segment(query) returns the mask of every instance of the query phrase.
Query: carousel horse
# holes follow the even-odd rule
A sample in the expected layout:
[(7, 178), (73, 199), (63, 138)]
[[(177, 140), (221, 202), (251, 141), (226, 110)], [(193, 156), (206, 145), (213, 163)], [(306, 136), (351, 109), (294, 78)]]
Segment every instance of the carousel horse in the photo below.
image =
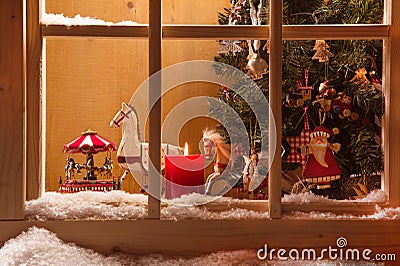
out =
[[(206, 184), (206, 194), (211, 196), (213, 187), (217, 182), (222, 183), (222, 187), (218, 193), (212, 193), (216, 195), (222, 195), (240, 181), (244, 165), (244, 161), (242, 152), (240, 149), (240, 145), (235, 145), (232, 155), (231, 153), (231, 145), (226, 143), (222, 136), (217, 132), (213, 130), (204, 130), (202, 140), (204, 145), (205, 157), (208, 160), (215, 156), (214, 167), (214, 172), (207, 177)], [(229, 174), (222, 174), (228, 168), (229, 170)]]
[[(148, 143), (140, 141), (138, 118), (135, 108), (125, 103), (122, 103), (121, 107), (110, 122), (110, 127), (119, 128), (124, 123), (122, 138), (117, 151), (117, 160), (120, 167), (125, 170), (120, 179), (121, 183), (130, 171), (142, 187), (146, 187), (148, 183), (147, 177), (149, 157), (148, 152)], [(182, 154), (182, 149), (178, 146), (162, 143), (162, 157), (161, 168), (164, 169), (164, 153), (169, 154)]]
[(112, 174), (113, 165), (112, 164), (112, 160), (107, 157), (105, 157), (105, 161), (101, 167), (100, 166), (100, 171), (102, 175), (104, 171), (106, 175), (107, 176), (111, 176)]
[(68, 157), (66, 161), (65, 172), (67, 181), (73, 178), (74, 176), (74, 170), (77, 169), (78, 169), (76, 164), (73, 158), (69, 157)]

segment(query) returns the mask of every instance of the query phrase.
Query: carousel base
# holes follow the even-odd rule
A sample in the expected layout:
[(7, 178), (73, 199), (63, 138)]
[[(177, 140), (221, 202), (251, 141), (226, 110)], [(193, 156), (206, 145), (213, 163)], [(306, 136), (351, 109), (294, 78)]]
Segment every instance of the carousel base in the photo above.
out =
[(75, 193), (83, 191), (103, 191), (105, 192), (115, 190), (119, 190), (119, 179), (117, 182), (114, 177), (114, 179), (98, 180), (74, 180), (76, 179), (66, 180), (60, 184), (58, 192), (63, 193)]

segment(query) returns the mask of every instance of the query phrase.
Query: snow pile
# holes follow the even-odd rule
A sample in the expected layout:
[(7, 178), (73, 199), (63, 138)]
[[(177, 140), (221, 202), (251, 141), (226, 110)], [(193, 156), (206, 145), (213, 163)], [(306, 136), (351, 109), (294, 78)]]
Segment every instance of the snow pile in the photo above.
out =
[(138, 25), (138, 23), (131, 21), (123, 21), (115, 23), (106, 21), (99, 19), (88, 17), (83, 17), (79, 14), (77, 14), (74, 18), (66, 17), (62, 14), (43, 13), (42, 18), (42, 23), (46, 25), (64, 25), (68, 26), (85, 25), (104, 25), (109, 26), (113, 25), (122, 26), (133, 26)]
[(296, 194), (292, 194), (284, 195), (282, 199), (282, 202), (287, 203), (306, 203), (325, 202), (330, 202), (335, 201), (337, 200), (332, 200), (327, 198), (327, 197), (316, 195), (311, 192), (303, 192), (305, 193)]
[[(76, 266), (85, 265), (175, 265), (258, 265), (262, 264), (267, 265), (337, 265), (337, 262), (321, 261), (316, 262), (310, 261), (260, 261), (257, 257), (257, 250), (248, 250), (226, 251), (217, 252), (201, 256), (188, 258), (183, 253), (181, 257), (169, 257), (156, 254), (151, 254), (144, 256), (137, 256), (129, 254), (124, 254), (116, 253), (110, 256), (105, 256), (88, 249), (80, 247), (72, 243), (66, 243), (61, 240), (53, 233), (45, 229), (35, 227), (31, 227), (27, 232), (23, 232), (15, 238), (8, 240), (0, 250), (0, 265), (72, 265)], [(364, 265), (376, 265), (372, 263)]]
[(54, 234), (44, 229), (33, 227), (26, 232), (24, 232), (15, 238), (6, 242), (0, 250), (0, 265), (58, 265), (104, 265), (105, 262), (108, 265), (120, 265), (115, 261), (109, 260), (104, 256), (87, 249), (81, 248), (73, 244), (68, 244), (64, 243)]
[(96, 192), (86, 191), (72, 194), (64, 194), (53, 192), (46, 192), (41, 198), (26, 202), (25, 215), (27, 219), (43, 220), (50, 219), (112, 219), (116, 220), (127, 219), (141, 219), (147, 217), (147, 196), (139, 194), (131, 194), (121, 191), (111, 191), (107, 193), (101, 192)]
[(189, 194), (185, 194), (180, 196), (180, 197), (167, 200), (168, 199), (164, 200), (166, 203), (171, 204), (185, 206), (196, 206), (201, 205), (212, 202), (229, 205), (233, 203), (240, 203), (252, 201), (253, 200), (241, 199), (236, 199), (228, 197), (216, 196), (211, 196), (203, 194), (195, 193), (191, 193)]
[(210, 196), (208, 195), (196, 193), (189, 193), (191, 194), (186, 194), (179, 196), (181, 197), (170, 199), (166, 199), (165, 202), (169, 204), (179, 205), (184, 206), (192, 206), (201, 205), (214, 201), (222, 202), (223, 201), (223, 197)]
[(326, 197), (318, 195), (316, 195), (311, 192), (306, 192), (298, 194), (292, 194), (286, 195), (282, 198), (282, 202), (289, 203), (319, 203), (328, 202), (332, 203), (333, 202), (337, 203), (344, 202), (365, 202), (376, 203), (385, 202), (387, 201), (387, 197), (386, 193), (382, 190), (376, 190), (371, 192), (366, 196), (366, 197), (350, 201), (351, 200), (345, 200), (341, 201), (333, 199), (330, 199)]
[[(98, 220), (98, 219), (109, 220), (144, 219), (147, 215), (147, 196), (139, 194), (130, 194), (122, 191), (100, 192), (87, 191), (71, 194), (64, 194), (53, 192), (47, 192), (39, 199), (26, 202), (25, 215), (28, 220), (45, 220), (83, 219)], [(229, 203), (240, 201), (235, 199), (213, 197), (194, 193), (180, 198), (166, 201), (169, 204), (161, 209), (161, 215), (162, 219), (170, 219), (174, 220), (185, 219), (268, 219), (268, 213), (236, 208), (229, 209)], [(196, 206), (203, 201), (209, 202), (213, 200), (227, 206), (227, 211), (215, 212), (208, 210), (204, 205)]]
[(360, 199), (355, 200), (358, 202), (377, 202), (375, 203), (386, 202), (388, 199), (386, 193), (382, 190), (375, 190), (371, 192), (365, 197)]

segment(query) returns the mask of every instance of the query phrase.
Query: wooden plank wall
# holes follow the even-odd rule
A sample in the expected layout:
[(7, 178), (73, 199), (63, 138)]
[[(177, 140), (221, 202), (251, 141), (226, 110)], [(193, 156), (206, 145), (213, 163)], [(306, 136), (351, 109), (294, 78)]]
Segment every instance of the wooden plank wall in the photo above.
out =
[(0, 97), (1, 101), (0, 122), (0, 219), (19, 219), (24, 217), (25, 189), (25, 165), (24, 158), (25, 152), (24, 137), (26, 128), (25, 115), (25, 51), (25, 43), (24, 8), (23, 1), (0, 1)]
[[(98, 131), (102, 136), (118, 143), (121, 137), (121, 130), (108, 128), (108, 123), (123, 101), (129, 101), (135, 90), (148, 77), (148, 40), (77, 38), (48, 38), (47, 43), (47, 72), (46, 173), (46, 190), (56, 190), (58, 186), (58, 176), (64, 177), (64, 170), (66, 155), (62, 153), (62, 146), (88, 128)], [(64, 1), (48, 0), (46, 4), (46, 13), (60, 13), (72, 17), (78, 14), (115, 22), (129, 19), (142, 23), (148, 23), (148, 2), (141, 0), (132, 1), (118, 0), (110, 2), (105, 0), (77, 1)], [(164, 0), (163, 5), (163, 23), (196, 23), (217, 24), (217, 11), (222, 11), (224, 7), (229, 6), (229, 0), (210, 1)], [(163, 41), (163, 67), (188, 60), (203, 59), (212, 60), (219, 46), (216, 41)], [(194, 83), (184, 86), (179, 86), (172, 93), (168, 93), (163, 100), (162, 119), (166, 116), (173, 107), (182, 100), (198, 95), (217, 95), (218, 86), (202, 83)], [(183, 127), (178, 139), (181, 146), (187, 140), (193, 153), (197, 153), (202, 130), (206, 127), (215, 127), (215, 121), (200, 118), (192, 121)], [(99, 164), (104, 162), (104, 154), (98, 154), (95, 159)], [(124, 185), (126, 190), (138, 190), (137, 186)], [(84, 162), (83, 156), (73, 155), (76, 161)], [(115, 165), (115, 175), (121, 175), (122, 171)]]

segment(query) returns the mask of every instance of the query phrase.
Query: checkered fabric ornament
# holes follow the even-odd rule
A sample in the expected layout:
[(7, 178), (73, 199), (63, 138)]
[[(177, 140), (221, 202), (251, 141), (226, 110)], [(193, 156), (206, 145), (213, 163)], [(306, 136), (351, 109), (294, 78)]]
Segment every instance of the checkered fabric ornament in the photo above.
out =
[(290, 153), (286, 160), (286, 162), (295, 163), (301, 163), (302, 167), (304, 167), (306, 163), (307, 159), (306, 156), (302, 157), (300, 153), (296, 151), (301, 147), (306, 145), (310, 143), (310, 136), (312, 132), (309, 125), (309, 121), (307, 111), (307, 107), (305, 107), (304, 110), (304, 127), (299, 136), (290, 136), (286, 137), (286, 139), (290, 147)]

